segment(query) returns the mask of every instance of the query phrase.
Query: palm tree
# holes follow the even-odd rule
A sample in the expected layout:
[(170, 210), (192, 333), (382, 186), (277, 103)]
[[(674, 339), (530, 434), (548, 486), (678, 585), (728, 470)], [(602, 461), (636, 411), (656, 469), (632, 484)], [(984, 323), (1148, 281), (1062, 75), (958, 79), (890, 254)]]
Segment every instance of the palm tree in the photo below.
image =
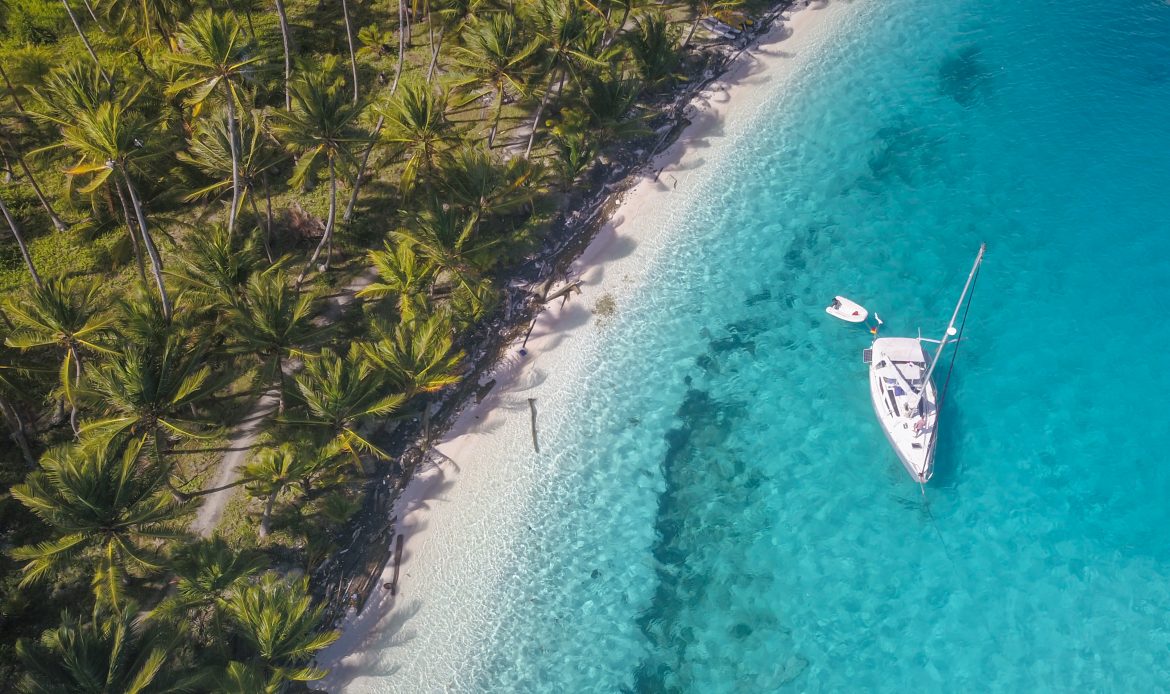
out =
[(245, 586), (233, 593), (226, 606), (234, 625), (234, 631), (251, 653), (251, 664), (263, 668), (270, 681), (314, 681), (326, 676), (327, 671), (308, 666), (314, 654), (335, 641), (339, 635), (337, 631), (321, 631), (324, 624), (323, 607), (313, 605), (306, 578), (291, 580), (287, 576), (267, 571), (256, 583)]
[[(93, 64), (83, 62), (75, 62), (53, 70), (33, 90), (39, 110), (30, 112), (35, 118), (59, 126), (62, 130), (76, 124), (76, 113), (92, 114), (104, 103), (116, 104), (116, 110), (123, 111), (133, 109), (140, 92), (131, 90), (125, 79), (120, 78), (116, 72), (114, 85), (107, 85)], [(105, 194), (94, 199), (94, 203), (109, 203), (111, 195), (115, 195), (120, 203), (140, 275), (145, 282), (144, 264), (138, 239), (141, 231), (127, 202), (124, 188), (118, 177), (100, 176), (84, 190), (88, 195), (96, 195), (101, 188)], [(99, 149), (104, 143), (105, 132), (90, 133), (89, 139), (94, 140)], [(150, 153), (140, 149), (133, 153), (141, 159), (148, 159)], [(143, 141), (135, 134), (131, 141), (138, 144)], [(92, 162), (102, 161), (99, 154), (94, 154)], [(69, 180), (72, 187), (72, 175)]]
[(198, 109), (218, 87), (222, 88), (228, 115), (228, 137), (232, 164), (231, 171), (232, 205), (229, 210), (228, 223), (229, 234), (234, 232), (236, 216), (239, 210), (241, 192), (239, 171), (240, 167), (239, 134), (236, 123), (236, 104), (240, 97), (240, 87), (250, 67), (261, 60), (261, 56), (253, 54), (254, 46), (233, 14), (218, 14), (209, 10), (195, 16), (181, 28), (179, 37), (185, 52), (177, 54), (171, 59), (187, 69), (191, 76), (174, 84), (171, 90), (176, 93), (194, 90), (187, 101)]
[(112, 85), (112, 81), (103, 68), (99, 59), (71, 8), (68, 0), (61, 0), (70, 20), (98, 70), (108, 85)]
[(432, 53), (425, 80), (429, 84), (437, 66), (444, 35), (452, 31), (457, 31), (467, 22), (475, 17), (486, 0), (440, 0), (441, 6), (433, 12), (428, 12), (428, 20), (433, 25), (437, 15), (439, 26), (439, 31), (432, 43), (431, 49)]
[(352, 88), (353, 92), (352, 103), (356, 106), (359, 101), (359, 82), (354, 41), (354, 34), (347, 0), (341, 0), (342, 9), (350, 61), (352, 76)]
[(187, 627), (202, 625), (214, 642), (222, 631), (221, 614), (229, 593), (242, 586), (247, 579), (261, 571), (268, 562), (262, 553), (251, 550), (236, 551), (224, 540), (217, 536), (189, 544), (177, 550), (168, 566), (177, 578), (176, 590), (157, 606), (152, 614), (167, 618)]
[(558, 154), (553, 159), (553, 167), (560, 181), (561, 187), (567, 191), (571, 189), (579, 177), (593, 161), (596, 155), (597, 151), (588, 134), (576, 128), (558, 128), (554, 129), (552, 140)]
[(327, 168), (330, 185), (329, 210), (323, 236), (296, 282), (298, 287), (318, 259), (322, 250), (326, 250), (325, 268), (328, 269), (332, 254), (332, 242), (336, 217), (338, 166), (351, 166), (356, 164), (353, 146), (367, 139), (357, 125), (364, 107), (360, 104), (352, 104), (333, 88), (329, 76), (316, 73), (308, 73), (293, 87), (294, 111), (278, 113), (276, 129), (287, 144), (288, 148), (299, 156), (292, 178), (293, 185), (304, 186), (323, 164)]
[(577, 0), (536, 0), (532, 5), (531, 19), (544, 53), (543, 67), (548, 75), (541, 100), (532, 122), (525, 157), (530, 154), (539, 125), (554, 84), (562, 84), (566, 73), (572, 73), (575, 79), (578, 69), (604, 65), (605, 52), (596, 57), (588, 53), (588, 39), (593, 28)]
[(215, 683), (216, 687), (215, 691), (225, 694), (280, 694), (285, 684), (284, 680), (279, 676), (267, 673), (261, 666), (243, 663), (238, 661), (231, 661), (224, 670), (216, 678)]
[[(166, 315), (171, 315), (171, 303), (164, 282), (162, 260), (149, 232), (141, 199), (131, 176), (131, 172), (144, 172), (143, 165), (158, 154), (145, 145), (154, 130), (154, 124), (123, 102), (101, 102), (94, 110), (77, 112), (63, 129), (64, 145), (79, 156), (79, 162), (66, 172), (72, 175), (93, 177), (90, 183), (80, 191), (90, 192), (101, 186), (114, 174), (116, 184), (124, 185), (131, 199), (139, 229), (150, 259), (153, 273)], [(132, 227), (133, 223), (128, 219), (127, 224)]]
[(471, 241), (476, 230), (477, 220), (475, 216), (467, 217), (457, 210), (428, 209), (420, 214), (413, 228), (396, 230), (392, 235), (398, 243), (410, 245), (437, 270), (449, 274), (459, 286), (469, 287), (478, 282), (481, 272), (475, 256), (487, 246), (474, 246)]
[(471, 75), (457, 82), (457, 86), (466, 87), (484, 84), (488, 90), (476, 93), (472, 98), (481, 98), (490, 93), (494, 94), (495, 112), (487, 142), (489, 148), (493, 145), (498, 129), (505, 93), (509, 92), (518, 97), (525, 93), (525, 83), (530, 60), (539, 47), (540, 39), (528, 39), (524, 35), (521, 27), (511, 13), (494, 13), (487, 18), (468, 26), (463, 33), (464, 45), (456, 47), (452, 54), (456, 63)]
[(451, 205), (460, 209), (465, 214), (475, 217), (476, 223), (492, 215), (511, 213), (532, 204), (535, 198), (536, 186), (540, 181), (543, 171), (539, 164), (523, 158), (513, 158), (503, 162), (482, 146), (466, 145), (449, 153), (444, 159), (440, 181)]
[(101, 103), (110, 102), (117, 103), (125, 109), (132, 108), (137, 98), (136, 90), (132, 89), (125, 78), (115, 70), (112, 86), (105, 81), (101, 73), (95, 66), (83, 61), (75, 61), (55, 68), (50, 72), (31, 89), (34, 99), (34, 105), (30, 112), (31, 116), (63, 127), (69, 125), (76, 114), (95, 111)]
[(284, 62), (284, 85), (285, 111), (291, 110), (291, 97), (290, 86), (292, 70), (291, 59), (291, 34), (286, 9), (283, 0), (274, 0), (281, 30)]
[(0, 210), (7, 223), (8, 227), (18, 246), (22, 257), (35, 286), (42, 287), (42, 281), (32, 260), (29, 250), (19, 226), (4, 203), (2, 198), (0, 198)]
[[(607, 0), (605, 14), (607, 26), (603, 40), (603, 46), (609, 46), (613, 41), (624, 29), (627, 20), (631, 11), (641, 4), (641, 0)], [(614, 8), (621, 9), (621, 16), (611, 24), (609, 21)]]
[(639, 76), (646, 85), (654, 87), (673, 82), (676, 78), (675, 69), (680, 61), (676, 32), (672, 30), (664, 14), (660, 11), (652, 11), (635, 19), (635, 29), (624, 35), (625, 42), (634, 60)]
[(377, 340), (362, 345), (370, 362), (385, 372), (394, 387), (403, 391), (408, 399), (416, 394), (434, 392), (460, 381), (460, 364), (465, 354), (453, 348), (451, 322), (445, 315), (438, 313), (425, 318), (397, 324), (391, 332), (386, 326), (375, 323), (373, 327)]
[(364, 181), (365, 172), (371, 155), (378, 142), (378, 138), (382, 131), (385, 121), (385, 115), (379, 115), (373, 127), (363, 152), (354, 177), (350, 198), (343, 215), (343, 222), (348, 223), (352, 216), (353, 211), (356, 205), (360, 190)]
[(368, 258), (370, 263), (376, 270), (382, 281), (373, 282), (355, 294), (359, 298), (382, 299), (392, 296), (397, 297), (398, 316), (403, 323), (411, 321), (427, 306), (425, 294), (434, 277), (436, 266), (431, 263), (424, 263), (415, 251), (413, 242), (403, 240), (393, 245), (387, 240), (383, 250), (369, 251)]
[(60, 626), (45, 632), (37, 643), (24, 639), (17, 642), (16, 651), (26, 671), (17, 688), (26, 694), (57, 694), (64, 691), (79, 694), (109, 694), (115, 692), (142, 694), (178, 693), (199, 691), (206, 686), (206, 672), (177, 663), (180, 641), (176, 634), (138, 620), (136, 604), (130, 603), (121, 611), (95, 610), (91, 621), (83, 621), (65, 612)]
[(98, 299), (98, 285), (91, 283), (86, 288), (80, 279), (49, 278), (38, 285), (29, 288), (20, 300), (10, 299), (4, 310), (16, 328), (5, 340), (7, 345), (24, 350), (42, 347), (57, 346), (63, 353), (60, 374), (65, 401), (72, 406), (72, 422), (77, 432), (77, 390), (81, 384), (83, 369), (82, 350), (100, 353), (111, 353), (102, 342), (113, 322)]
[(383, 106), (378, 109), (380, 115), (384, 117), (388, 127), (384, 130), (381, 140), (388, 144), (395, 155), (405, 160), (401, 181), (403, 190), (410, 192), (420, 177), (429, 181), (437, 168), (442, 154), (459, 140), (446, 114), (448, 95), (414, 79), (403, 82), (401, 89)]
[(390, 43), (393, 38), (393, 32), (380, 30), (375, 23), (361, 28), (357, 34), (358, 41), (363, 45), (357, 50), (358, 55), (376, 60), (385, 57), (388, 53)]
[[(457, 142), (458, 137), (446, 116), (447, 92), (435, 92), (428, 86), (412, 81), (402, 93), (397, 91), (399, 83), (396, 77), (387, 105), (377, 108), (378, 119), (373, 129), (373, 139), (364, 152), (351, 197), (343, 218), (347, 222), (356, 203), (359, 189), (370, 154), (378, 140), (389, 143), (395, 154), (407, 156), (402, 178), (403, 190), (409, 194), (422, 167), (428, 176), (433, 173), (438, 156), (443, 150)], [(390, 127), (384, 130), (388, 120)]]
[(453, 323), (458, 331), (469, 332), (481, 324), (499, 304), (500, 294), (489, 279), (482, 278), (473, 285), (460, 285), (455, 287), (448, 300), (447, 307)]
[(19, 368), (12, 363), (7, 358), (0, 362), (0, 416), (4, 419), (10, 430), (10, 437), (20, 450), (27, 464), (31, 469), (37, 465), (30, 446), (29, 437), (24, 420), (14, 399), (19, 397), (20, 385), (14, 377), (18, 374), (29, 370)]
[(308, 455), (306, 450), (291, 443), (284, 443), (278, 447), (262, 449), (245, 469), (245, 475), (250, 481), (246, 488), (251, 496), (267, 498), (258, 531), (260, 539), (268, 537), (271, 527), (271, 518), (276, 501), (287, 488), (300, 485), (303, 493), (307, 494), (314, 477), (328, 469), (329, 457)]
[(131, 438), (141, 445), (152, 444), (156, 459), (161, 463), (166, 449), (164, 442), (166, 437), (201, 438), (196, 431), (198, 424), (188, 417), (195, 406), (209, 397), (223, 382), (223, 377), (215, 378), (202, 345), (192, 346), (173, 335), (160, 344), (123, 343), (121, 350), (113, 354), (91, 371), (88, 381), (88, 389), (100, 402), (101, 418), (84, 423), (81, 432), (108, 441), (120, 436)]
[(360, 453), (365, 452), (384, 458), (388, 455), (360, 433), (359, 428), (364, 421), (372, 417), (389, 415), (398, 409), (406, 398), (400, 393), (391, 393), (387, 380), (365, 358), (357, 344), (353, 344), (347, 353), (340, 355), (330, 349), (323, 350), (320, 356), (307, 359), (303, 371), (295, 377), (298, 397), (305, 405), (305, 419), (288, 422), (314, 428), (323, 432), (328, 439), (325, 449), (329, 454), (343, 452), (350, 455), (360, 470)]
[(68, 230), (68, 225), (61, 219), (44, 193), (34, 173), (29, 166), (22, 153), (13, 141), (10, 133), (0, 133), (0, 153), (8, 160), (10, 149), (12, 158), (17, 163), (41, 205), (49, 216), (51, 222), (56, 230), (60, 232)]
[(629, 116), (635, 108), (643, 86), (641, 81), (622, 72), (615, 70), (587, 78), (583, 98), (581, 102), (588, 116), (588, 125), (597, 138), (603, 142), (630, 138), (644, 135), (647, 131), (644, 125), (644, 117), (639, 115)]
[[(161, 303), (156, 296), (149, 293), (142, 287), (136, 287), (114, 300), (115, 327), (111, 331), (122, 344), (129, 344), (153, 350), (162, 350), (166, 343), (178, 334), (194, 334), (193, 324), (199, 322), (200, 317), (191, 312), (182, 312), (169, 318), (163, 313)], [(178, 299), (181, 304), (186, 295), (178, 294)], [(118, 341), (106, 345), (116, 349)]]
[(248, 241), (239, 242), (231, 236), (225, 226), (215, 224), (205, 233), (191, 234), (186, 240), (186, 246), (176, 259), (177, 268), (168, 272), (186, 292), (198, 302), (222, 314), (228, 312), (242, 300), (245, 286), (252, 275), (260, 270), (262, 262), (252, 242)]
[(313, 306), (315, 295), (297, 291), (289, 285), (286, 275), (281, 271), (254, 274), (250, 277), (239, 300), (233, 307), (231, 314), (233, 349), (242, 353), (258, 355), (263, 361), (267, 380), (277, 380), (279, 401), (278, 412), (283, 414), (286, 406), (285, 383), (286, 360), (306, 355), (304, 349), (321, 337), (322, 333), (313, 323), (316, 315)]
[[(268, 172), (286, 158), (266, 135), (266, 118), (263, 111), (253, 110), (250, 118), (236, 123), (240, 146), (234, 157), (231, 146), (232, 138), (230, 123), (218, 118), (202, 120), (197, 127), (186, 152), (180, 151), (176, 156), (182, 161), (188, 162), (213, 179), (212, 183), (192, 191), (184, 198), (189, 201), (215, 197), (230, 189), (238, 181), (242, 206), (244, 198), (248, 201), (258, 224), (263, 220), (264, 226), (263, 243), (269, 262), (273, 261), (271, 246), (272, 223), (270, 190), (267, 181)], [(257, 190), (262, 190), (266, 201), (266, 215), (260, 216), (255, 199)]]
[[(187, 0), (102, 0), (97, 3), (99, 9), (104, 9), (107, 19), (117, 25), (125, 35), (132, 35), (141, 32), (148, 45), (158, 40), (165, 44), (169, 43), (173, 28), (194, 8), (194, 4)], [(157, 39), (152, 33), (152, 28), (158, 35)]]
[(130, 441), (122, 445), (78, 445), (48, 450), (40, 460), (41, 470), (30, 473), (25, 482), (12, 488), (12, 495), (33, 512), (51, 529), (52, 538), (39, 544), (21, 547), (10, 552), (16, 560), (25, 562), (21, 586), (42, 580), (82, 558), (94, 561), (92, 584), (99, 602), (112, 606), (122, 605), (122, 584), (127, 570), (158, 571), (164, 567), (157, 548), (158, 542), (185, 536), (176, 521), (188, 511), (187, 505), (175, 501), (162, 488), (169, 471), (162, 465), (140, 460), (141, 441)]

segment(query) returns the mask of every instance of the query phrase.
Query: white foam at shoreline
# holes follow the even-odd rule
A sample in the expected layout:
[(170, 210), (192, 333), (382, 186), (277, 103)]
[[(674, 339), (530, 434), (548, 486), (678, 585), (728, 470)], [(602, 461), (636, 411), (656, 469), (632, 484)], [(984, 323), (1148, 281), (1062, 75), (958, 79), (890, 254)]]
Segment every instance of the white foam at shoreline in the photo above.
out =
[(562, 307), (558, 303), (542, 313), (528, 342), (528, 357), (519, 357), (516, 344), (493, 375), (498, 384), (481, 403), (466, 408), (438, 448), (450, 461), (416, 476), (396, 506), (400, 532), (406, 535), (398, 597), (377, 588), (362, 613), (346, 624), (341, 638), (321, 655), (320, 664), (334, 671), (320, 686), (333, 691), (366, 692), (462, 690), (470, 687), (468, 656), (476, 642), (491, 638), (499, 620), (495, 601), (509, 572), (509, 545), (523, 528), (523, 512), (545, 472), (531, 453), (528, 398), (539, 399), (542, 419), (566, 416), (572, 398), (562, 397), (577, 379), (581, 355), (600, 348), (590, 312), (602, 295), (612, 295), (620, 308), (623, 298), (646, 281), (651, 261), (669, 243), (672, 224), (701, 179), (691, 179), (731, 149), (764, 103), (786, 98), (783, 89), (805, 67), (858, 4), (837, 0), (794, 12), (740, 59), (730, 71), (701, 94), (689, 116), (692, 122), (676, 143), (658, 156), (573, 267), (583, 292)]

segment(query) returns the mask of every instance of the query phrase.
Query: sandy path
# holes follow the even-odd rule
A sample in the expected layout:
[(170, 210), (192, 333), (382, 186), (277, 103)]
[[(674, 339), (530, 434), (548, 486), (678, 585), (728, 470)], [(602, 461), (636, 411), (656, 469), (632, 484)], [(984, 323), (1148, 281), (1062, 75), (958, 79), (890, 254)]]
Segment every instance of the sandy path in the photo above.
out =
[[(240, 491), (239, 486), (220, 489), (237, 481), (242, 471), (242, 467), (262, 429), (262, 424), (275, 413), (278, 405), (278, 393), (273, 389), (265, 391), (253, 407), (234, 429), (227, 445), (228, 451), (221, 460), (216, 477), (208, 488), (220, 490), (204, 496), (195, 518), (189, 527), (191, 531), (201, 536), (209, 537), (220, 523), (225, 507), (232, 496)], [(328, 325), (340, 317), (343, 309), (354, 299), (354, 294), (370, 284), (375, 276), (374, 270), (367, 270), (346, 285), (339, 295), (329, 298), (328, 303), (322, 313), (322, 325)], [(287, 376), (291, 376), (294, 368), (287, 364), (284, 370)]]

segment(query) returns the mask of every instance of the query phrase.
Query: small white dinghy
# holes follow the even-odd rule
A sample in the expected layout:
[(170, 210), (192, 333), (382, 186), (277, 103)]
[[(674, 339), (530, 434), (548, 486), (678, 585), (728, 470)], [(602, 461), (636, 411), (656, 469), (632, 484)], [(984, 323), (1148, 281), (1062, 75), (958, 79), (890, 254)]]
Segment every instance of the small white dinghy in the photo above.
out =
[(840, 296), (836, 296), (832, 304), (826, 307), (826, 312), (835, 317), (848, 322), (857, 323), (864, 322), (868, 316), (868, 311), (860, 305), (845, 297)]

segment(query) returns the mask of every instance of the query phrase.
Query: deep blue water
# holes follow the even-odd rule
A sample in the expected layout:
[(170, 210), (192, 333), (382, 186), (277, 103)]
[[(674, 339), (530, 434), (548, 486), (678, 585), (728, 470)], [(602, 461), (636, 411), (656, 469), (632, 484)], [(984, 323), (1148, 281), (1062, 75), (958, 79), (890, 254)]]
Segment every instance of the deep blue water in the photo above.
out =
[[(521, 547), (496, 628), (469, 663), (469, 690), (555, 692), (903, 691), (1156, 691), (1170, 689), (1170, 373), (1164, 356), (1170, 335), (1170, 79), (1170, 5), (1164, 0), (1028, 0), (857, 0), (857, 22), (839, 34), (794, 92), (761, 111), (732, 156), (691, 174), (702, 192), (678, 210), (679, 226), (646, 287), (622, 303), (576, 400), (574, 416), (549, 429), (549, 471)], [(868, 334), (826, 317), (822, 307), (839, 292), (882, 314), (888, 334), (941, 333), (980, 241), (989, 247), (950, 389), (934, 478), (923, 495), (897, 462), (873, 419), (861, 355)]]

